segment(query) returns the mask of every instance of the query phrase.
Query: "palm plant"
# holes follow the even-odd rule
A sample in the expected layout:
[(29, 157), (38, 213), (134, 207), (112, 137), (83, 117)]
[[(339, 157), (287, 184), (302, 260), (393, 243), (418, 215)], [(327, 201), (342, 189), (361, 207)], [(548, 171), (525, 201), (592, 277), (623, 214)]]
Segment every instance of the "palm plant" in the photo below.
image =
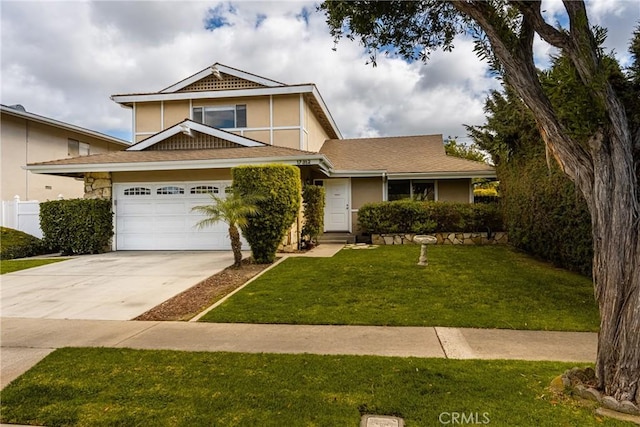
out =
[(221, 221), (228, 224), (229, 237), (231, 242), (231, 246), (234, 256), (234, 267), (241, 267), (242, 260), (240, 230), (244, 230), (248, 223), (248, 218), (258, 213), (257, 202), (261, 199), (256, 195), (245, 195), (234, 192), (230, 192), (225, 199), (210, 193), (213, 203), (209, 205), (196, 206), (191, 209), (206, 216), (207, 217), (196, 224), (199, 228), (213, 225)]

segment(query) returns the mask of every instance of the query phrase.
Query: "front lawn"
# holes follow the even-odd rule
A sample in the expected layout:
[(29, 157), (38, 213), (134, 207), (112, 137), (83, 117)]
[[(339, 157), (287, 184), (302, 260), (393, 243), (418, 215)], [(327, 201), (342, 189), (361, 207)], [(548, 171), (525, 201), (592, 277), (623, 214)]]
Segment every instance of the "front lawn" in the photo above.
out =
[(599, 318), (591, 280), (537, 261), (507, 247), (497, 246), (430, 246), (428, 250), (429, 267), (416, 266), (420, 248), (413, 246), (384, 246), (374, 249), (360, 250), (346, 249), (331, 258), (290, 258), (269, 271), (200, 320), (212, 322), (420, 326), (437, 326), (570, 331), (598, 331)]
[(404, 417), (407, 427), (451, 424), (452, 414), (493, 426), (621, 426), (626, 424), (594, 416), (592, 403), (579, 403), (561, 396), (555, 396), (546, 388), (552, 379), (573, 364), (550, 362), (459, 360), (349, 356), (289, 355), (229, 353), (195, 353), (95, 348), (68, 348), (56, 351), (1, 392), (2, 407), (1, 422), (55, 426), (64, 425), (87, 426), (125, 425), (164, 426), (358, 426), (362, 414), (393, 415)]
[(23, 260), (2, 260), (0, 263), (0, 274), (4, 274), (45, 265), (58, 262), (66, 260), (63, 257), (58, 259), (29, 259)]

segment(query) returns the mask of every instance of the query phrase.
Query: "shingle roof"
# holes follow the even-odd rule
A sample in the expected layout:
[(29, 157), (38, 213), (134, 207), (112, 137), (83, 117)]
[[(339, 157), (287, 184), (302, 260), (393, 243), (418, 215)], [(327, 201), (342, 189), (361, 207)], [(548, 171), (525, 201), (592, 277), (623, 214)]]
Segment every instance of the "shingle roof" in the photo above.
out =
[(119, 151), (72, 158), (29, 164), (33, 165), (80, 165), (122, 163), (157, 162), (170, 161), (211, 160), (254, 158), (274, 158), (318, 154), (315, 153), (277, 146), (263, 146), (259, 147), (249, 147), (191, 150), (147, 151)]
[(337, 139), (327, 140), (319, 151), (328, 157), (336, 170), (354, 171), (359, 170), (385, 170), (389, 173), (422, 173), (445, 172), (490, 172), (495, 169), (486, 163), (473, 161), (445, 155), (442, 135), (419, 135), (413, 136), (349, 139)]

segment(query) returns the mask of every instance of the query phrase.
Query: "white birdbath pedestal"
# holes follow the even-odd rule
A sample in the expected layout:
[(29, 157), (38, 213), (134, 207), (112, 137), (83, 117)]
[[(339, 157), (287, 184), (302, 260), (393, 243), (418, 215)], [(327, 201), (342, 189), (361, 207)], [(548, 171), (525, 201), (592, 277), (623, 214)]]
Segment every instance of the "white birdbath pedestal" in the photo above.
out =
[(417, 265), (424, 266), (428, 266), (427, 257), (427, 244), (433, 244), (437, 243), (436, 237), (427, 235), (415, 235), (413, 241), (421, 245), (421, 248), (419, 260)]

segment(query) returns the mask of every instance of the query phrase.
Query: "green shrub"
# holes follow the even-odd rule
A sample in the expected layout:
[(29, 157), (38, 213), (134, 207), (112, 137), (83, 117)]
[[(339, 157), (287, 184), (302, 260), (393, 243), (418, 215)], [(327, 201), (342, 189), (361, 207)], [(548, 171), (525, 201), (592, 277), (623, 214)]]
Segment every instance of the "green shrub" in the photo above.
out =
[(519, 249), (554, 263), (555, 265), (589, 275), (592, 269), (593, 249), (590, 215), (583, 197), (568, 178), (564, 176), (555, 163), (549, 168), (543, 155), (536, 157), (514, 159), (510, 162), (499, 167), (498, 172), (504, 187), (501, 203), (504, 216), (505, 227), (509, 234), (509, 242)]
[(315, 241), (318, 235), (323, 231), (324, 223), (325, 193), (324, 187), (313, 185), (304, 185), (302, 194), (303, 202), (305, 223), (302, 230), (302, 236), (308, 236), (310, 241)]
[(293, 166), (278, 164), (271, 165), (243, 166), (232, 168), (233, 185), (234, 189), (242, 194), (258, 194), (262, 199), (257, 203), (259, 214), (249, 218), (248, 225), (244, 231), (244, 235), (251, 248), (254, 260), (258, 263), (270, 263), (274, 261), (276, 252), (286, 233), (297, 217), (300, 207), (301, 182), (299, 169)]
[(358, 218), (361, 229), (366, 233), (388, 234), (399, 233), (410, 233), (421, 234), (437, 232), (461, 232), (498, 231), (503, 229), (500, 210), (497, 205), (437, 202), (430, 201), (424, 202), (407, 199), (397, 201), (366, 204), (359, 209)]
[(45, 244), (53, 250), (60, 250), (64, 255), (75, 254), (88, 254), (106, 252), (109, 248), (110, 240), (113, 235), (111, 201), (99, 199), (72, 199), (64, 200), (47, 201), (40, 204), (40, 222)]
[(36, 237), (18, 230), (2, 227), (0, 227), (0, 259), (4, 260), (28, 257), (32, 256), (41, 255), (47, 253), (47, 249), (42, 240)]

